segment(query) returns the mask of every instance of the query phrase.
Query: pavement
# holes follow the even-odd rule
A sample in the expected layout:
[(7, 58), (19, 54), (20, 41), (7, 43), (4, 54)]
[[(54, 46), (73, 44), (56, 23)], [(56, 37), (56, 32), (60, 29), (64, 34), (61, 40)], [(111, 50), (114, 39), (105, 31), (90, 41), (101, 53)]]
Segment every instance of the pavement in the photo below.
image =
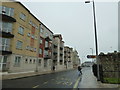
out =
[(82, 72), (83, 72), (81, 80), (79, 83), (78, 88), (119, 88), (120, 90), (120, 83), (119, 85), (117, 84), (112, 84), (102, 83), (99, 81), (97, 81), (97, 78), (93, 75), (92, 70), (92, 68), (91, 67), (87, 67), (85, 68), (84, 68)]

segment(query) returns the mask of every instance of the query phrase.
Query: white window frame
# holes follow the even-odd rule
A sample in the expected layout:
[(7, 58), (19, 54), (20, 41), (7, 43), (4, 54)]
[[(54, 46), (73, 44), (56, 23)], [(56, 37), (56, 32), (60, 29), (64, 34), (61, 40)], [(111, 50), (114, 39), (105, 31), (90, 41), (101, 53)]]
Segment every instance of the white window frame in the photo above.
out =
[(29, 37), (32, 35), (29, 33), (26, 35)]
[(39, 52), (39, 54), (42, 54), (42, 50), (43, 51), (40, 47)]
[(18, 40), (17, 39), (16, 45), (16, 49), (22, 49), (23, 42)]
[(21, 19), (25, 21), (26, 17), (26, 15), (25, 14), (21, 12), (20, 15), (20, 19)]
[(19, 34), (24, 35), (24, 28), (21, 26), (19, 26), (18, 31)]
[[(16, 67), (20, 67), (21, 60), (21, 56), (15, 56), (14, 65)], [(17, 59), (16, 60), (16, 58), (17, 58)], [(18, 58), (19, 58), (19, 59), (18, 60)], [(17, 61), (17, 62), (16, 63), (16, 61)]]

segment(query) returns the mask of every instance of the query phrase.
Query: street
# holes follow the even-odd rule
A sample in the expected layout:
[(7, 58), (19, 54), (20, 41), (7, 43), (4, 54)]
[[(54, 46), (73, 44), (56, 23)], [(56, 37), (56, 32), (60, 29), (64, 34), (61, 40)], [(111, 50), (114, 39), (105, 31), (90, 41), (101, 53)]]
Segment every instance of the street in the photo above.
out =
[(98, 82), (96, 78), (93, 74), (92, 72), (92, 68), (90, 67), (83, 67), (82, 69), (82, 73), (84, 74), (80, 75), (77, 70), (78, 69), (74, 69), (66, 71), (58, 72), (50, 74), (35, 76), (29, 77), (18, 79), (7, 80), (3, 80), (2, 85), (3, 90), (5, 88), (72, 88), (70, 89), (75, 88), (117, 88), (119, 87), (117, 83), (116, 85), (114, 84), (106, 84)]
[[(2, 87), (5, 88), (74, 88), (72, 87), (77, 88), (78, 81), (79, 83), (78, 79), (80, 79), (81, 75), (79, 75), (77, 69), (73, 69), (75, 70), (70, 70), (62, 72), (59, 72), (51, 74), (36, 76), (19, 79), (11, 80), (3, 80), (3, 82)], [(77, 84), (76, 83), (77, 81)]]

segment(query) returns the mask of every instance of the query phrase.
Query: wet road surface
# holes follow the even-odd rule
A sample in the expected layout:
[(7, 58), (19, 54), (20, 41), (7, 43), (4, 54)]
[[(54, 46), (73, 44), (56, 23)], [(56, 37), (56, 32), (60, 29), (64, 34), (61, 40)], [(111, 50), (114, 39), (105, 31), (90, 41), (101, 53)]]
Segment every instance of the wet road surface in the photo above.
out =
[(74, 88), (72, 87), (77, 88), (77, 86), (79, 82), (81, 75), (79, 75), (77, 69), (73, 69), (75, 70), (71, 70), (60, 72), (55, 73), (44, 75), (42, 75), (30, 77), (18, 79), (8, 80), (3, 80), (2, 84), (2, 88)]

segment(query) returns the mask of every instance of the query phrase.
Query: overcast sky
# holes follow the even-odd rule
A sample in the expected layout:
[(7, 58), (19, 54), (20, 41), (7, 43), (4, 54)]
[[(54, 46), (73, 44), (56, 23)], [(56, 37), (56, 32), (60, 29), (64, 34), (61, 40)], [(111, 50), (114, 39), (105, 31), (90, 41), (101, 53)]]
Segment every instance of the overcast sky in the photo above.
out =
[[(85, 4), (83, 0), (79, 0), (79, 2), (68, 2), (70, 1), (64, 2), (41, 2), (30, 2), (27, 0), (28, 2), (22, 2), (37, 18), (41, 21), (52, 31), (56, 34), (62, 34), (63, 38), (64, 42), (65, 40), (65, 45), (72, 47), (78, 51), (80, 58), (82, 61), (83, 62), (91, 59), (87, 59), (86, 57), (88, 54), (92, 54), (92, 50), (89, 48), (93, 48), (95, 54), (94, 32), (93, 21), (92, 3), (88, 4)], [(117, 2), (95, 2), (96, 10), (97, 27), (98, 41), (98, 51), (101, 52), (107, 53), (115, 50), (118, 50), (118, 7)]]

